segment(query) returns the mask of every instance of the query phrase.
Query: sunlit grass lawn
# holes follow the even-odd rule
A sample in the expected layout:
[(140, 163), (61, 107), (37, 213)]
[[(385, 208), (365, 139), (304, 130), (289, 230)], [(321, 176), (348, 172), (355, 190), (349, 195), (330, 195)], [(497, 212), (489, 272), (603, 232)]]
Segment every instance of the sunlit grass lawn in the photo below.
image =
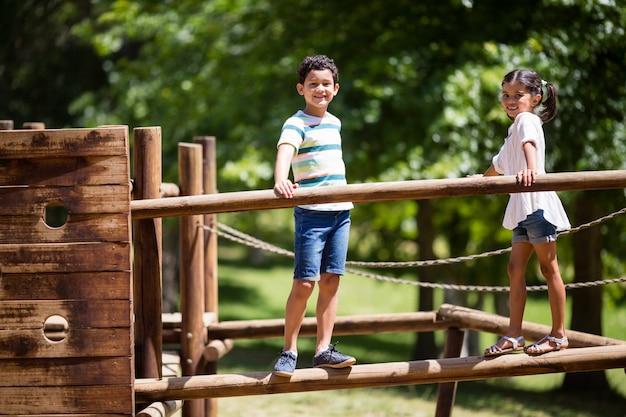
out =
[[(578, 417), (607, 416), (626, 417), (626, 376), (623, 369), (606, 371), (612, 390), (618, 394), (597, 392), (591, 387), (583, 393), (568, 393), (558, 390), (565, 374), (550, 374), (458, 383), (453, 417), (479, 417), (507, 415), (535, 417)], [(344, 416), (435, 416), (437, 385), (418, 385), (407, 387), (361, 389), (228, 398), (219, 399), (219, 415), (234, 416)], [(219, 320), (282, 318), (284, 314), (284, 305), (290, 289), (292, 270), (290, 260), (277, 258), (260, 266), (246, 265), (237, 252), (233, 253), (221, 248), (219, 272)], [(338, 315), (348, 315), (411, 312), (416, 310), (418, 290), (414, 286), (384, 282), (349, 274), (342, 279)], [(377, 363), (409, 360), (415, 340), (415, 333), (390, 333), (373, 335), (338, 337), (339, 349), (357, 357), (359, 363)], [(219, 373), (270, 371), (282, 346), (281, 337), (262, 340), (236, 340), (234, 349), (219, 362)], [(626, 338), (626, 308), (604, 312), (605, 336), (621, 339)], [(528, 299), (525, 320), (550, 325), (549, 306), (546, 295)], [(312, 338), (301, 337), (299, 341), (299, 368), (309, 367), (314, 343)], [(481, 346), (493, 343), (495, 335), (482, 334)], [(314, 316), (314, 294), (310, 303), (307, 316)], [(443, 343), (445, 332), (436, 332), (437, 343)], [(443, 299), (443, 294), (436, 291), (436, 298)]]

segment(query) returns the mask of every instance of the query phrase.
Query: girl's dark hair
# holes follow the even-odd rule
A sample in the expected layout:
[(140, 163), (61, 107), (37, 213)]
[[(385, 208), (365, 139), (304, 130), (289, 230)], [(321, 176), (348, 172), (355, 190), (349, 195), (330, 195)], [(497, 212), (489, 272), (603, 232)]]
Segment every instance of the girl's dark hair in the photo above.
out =
[(551, 83), (543, 81), (536, 72), (529, 70), (517, 69), (506, 74), (502, 82), (502, 85), (515, 81), (522, 83), (533, 96), (538, 94), (542, 96), (540, 107), (540, 110), (536, 113), (544, 123), (551, 121), (556, 116), (557, 110), (557, 93), (556, 86)]
[(305, 80), (307, 75), (313, 70), (330, 70), (332, 74), (334, 83), (337, 84), (338, 82), (338, 70), (333, 60), (324, 55), (316, 55), (314, 56), (309, 56), (304, 59), (299, 66), (297, 72), (298, 79), (298, 83), (303, 84)]

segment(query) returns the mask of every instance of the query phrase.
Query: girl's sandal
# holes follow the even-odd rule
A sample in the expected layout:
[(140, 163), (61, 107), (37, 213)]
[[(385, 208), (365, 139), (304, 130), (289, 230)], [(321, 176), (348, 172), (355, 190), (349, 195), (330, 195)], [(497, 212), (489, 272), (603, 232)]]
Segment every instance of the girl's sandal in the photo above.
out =
[[(568, 348), (568, 340), (567, 335), (561, 338), (557, 338), (550, 335), (546, 335), (540, 340), (525, 348), (524, 349), (525, 353), (532, 356), (537, 356), (542, 355), (549, 352), (557, 351)], [(549, 348), (545, 348), (540, 345), (547, 341), (553, 343), (554, 347), (549, 343)]]
[(490, 357), (499, 356), (503, 354), (509, 353), (523, 349), (525, 344), (524, 338), (523, 336), (519, 336), (515, 338), (506, 336), (503, 336), (498, 342), (498, 343), (503, 340), (510, 342), (511, 346), (507, 348), (501, 348), (497, 343), (488, 348), (484, 352), (484, 357)]

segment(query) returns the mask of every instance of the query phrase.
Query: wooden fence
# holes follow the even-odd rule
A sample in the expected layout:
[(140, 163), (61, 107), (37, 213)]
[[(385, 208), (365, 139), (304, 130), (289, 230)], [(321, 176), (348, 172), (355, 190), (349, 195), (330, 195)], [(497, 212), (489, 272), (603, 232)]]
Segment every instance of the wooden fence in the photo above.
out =
[[(458, 358), (465, 328), (503, 334), (508, 324), (505, 318), (447, 305), (437, 311), (387, 315), (337, 317), (335, 334), (360, 334), (408, 331), (446, 331), (448, 335), (443, 359), (385, 364), (357, 365), (345, 370), (301, 369), (289, 381), (266, 372), (236, 375), (216, 375), (218, 360), (232, 348), (234, 339), (282, 336), (283, 319), (221, 322), (218, 313), (216, 236), (200, 226), (215, 224), (215, 213), (283, 208), (301, 204), (339, 201), (368, 202), (509, 193), (523, 191), (512, 176), (358, 184), (318, 189), (297, 189), (294, 199), (281, 199), (270, 190), (215, 194), (215, 137), (196, 137), (193, 143), (179, 143), (179, 195), (165, 198), (161, 174), (161, 131), (159, 127), (136, 128), (133, 132), (133, 180), (129, 173), (128, 129), (125, 125), (86, 129), (0, 131), (0, 317), (0, 366), (3, 376), (0, 386), (0, 414), (63, 414), (134, 415), (138, 406), (140, 415), (170, 415), (182, 406), (184, 416), (217, 416), (217, 397), (377, 386), (441, 383), (436, 417), (450, 416), (457, 381), (534, 373), (582, 371), (626, 367), (626, 345), (621, 341), (568, 331), (571, 349), (544, 357), (508, 356), (487, 360), (479, 357)], [(180, 216), (181, 314), (162, 314), (162, 217)], [(539, 177), (532, 191), (626, 188), (626, 171), (545, 174)], [(182, 377), (162, 377), (163, 341), (179, 345)], [(550, 329), (525, 322), (525, 337), (538, 339)], [(315, 334), (315, 321), (305, 318), (301, 335)], [(132, 218), (134, 230), (131, 246), (130, 222)]]

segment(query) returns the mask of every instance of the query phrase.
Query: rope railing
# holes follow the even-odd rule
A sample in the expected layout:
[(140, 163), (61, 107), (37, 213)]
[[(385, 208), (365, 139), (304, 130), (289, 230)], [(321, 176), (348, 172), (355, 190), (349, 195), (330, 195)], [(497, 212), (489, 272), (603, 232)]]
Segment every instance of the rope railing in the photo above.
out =
[[(380, 275), (350, 268), (346, 268), (346, 272), (356, 275), (380, 281), (427, 288), (462, 291), (485, 292), (510, 292), (510, 286), (486, 286), (432, 283), (408, 280)], [(372, 268), (402, 268), (446, 265), (499, 255), (511, 251), (511, 247), (501, 249), (468, 256), (443, 259), (402, 262), (375, 262), (347, 261), (345, 265)], [(216, 234), (231, 241), (253, 248), (288, 257), (294, 257), (294, 253), (258, 239), (224, 224), (218, 222), (216, 226), (223, 231), (204, 225), (199, 225), (205, 230)], [(626, 213), (626, 207), (622, 209), (592, 221), (566, 231), (559, 232), (558, 236), (570, 234), (592, 227), (612, 219), (617, 216)], [(626, 277), (612, 279), (564, 284), (566, 289), (586, 288), (622, 282), (626, 282)], [(527, 286), (527, 291), (547, 291), (547, 285)]]

